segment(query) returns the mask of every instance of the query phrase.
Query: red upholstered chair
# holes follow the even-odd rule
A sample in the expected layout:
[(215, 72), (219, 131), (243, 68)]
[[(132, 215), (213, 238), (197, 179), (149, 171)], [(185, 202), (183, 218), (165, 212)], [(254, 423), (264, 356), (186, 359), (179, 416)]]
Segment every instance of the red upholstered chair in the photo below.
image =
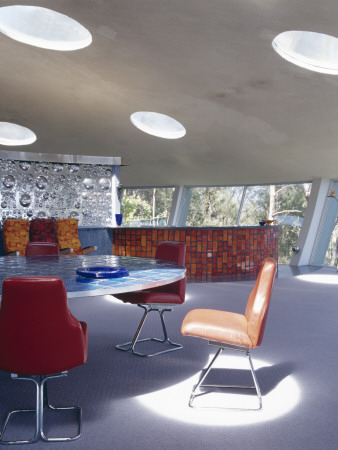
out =
[(28, 220), (24, 219), (5, 219), (3, 223), (3, 239), (4, 251), (5, 255), (17, 255), (24, 256), (27, 243), (29, 242), (29, 224)]
[[(144, 310), (144, 314), (133, 338), (131, 342), (115, 346), (118, 350), (127, 351), (131, 350), (133, 354), (140, 356), (148, 357), (153, 356), (182, 348), (182, 345), (170, 341), (167, 332), (163, 314), (167, 311), (171, 311), (174, 305), (182, 304), (185, 300), (186, 278), (182, 280), (156, 288), (116, 295), (113, 295), (124, 302), (129, 303), (136, 304)], [(160, 242), (157, 248), (155, 256), (156, 259), (169, 261), (181, 265), (185, 266), (185, 258), (186, 248), (184, 243), (180, 242), (171, 242)], [(153, 311), (159, 312), (163, 333), (163, 339), (151, 338), (138, 339), (148, 314)], [(169, 344), (169, 348), (152, 354), (141, 353), (135, 350), (136, 344), (147, 341), (153, 341), (165, 344)]]
[[(216, 354), (207, 368), (202, 374), (198, 383), (193, 389), (189, 402), (189, 406), (193, 406), (193, 402), (196, 397), (204, 396), (214, 388), (237, 388), (255, 389), (259, 402), (258, 408), (252, 408), (258, 410), (262, 409), (262, 400), (259, 386), (250, 355), (250, 349), (254, 348), (260, 345), (262, 341), (267, 318), (272, 288), (274, 280), (277, 262), (271, 258), (267, 258), (263, 262), (255, 284), (248, 300), (246, 310), (244, 315), (231, 312), (207, 309), (196, 309), (189, 312), (183, 321), (181, 330), (182, 334), (202, 338), (208, 340), (210, 345), (214, 345), (219, 347)], [(254, 386), (232, 386), (203, 384), (217, 358), (224, 349), (230, 349), (245, 352), (249, 360), (252, 377), (254, 382)]]
[[(36, 389), (36, 408), (29, 410), (15, 410), (8, 414), (1, 436), (0, 444), (28, 443), (35, 442), (40, 438), (45, 441), (58, 441), (73, 440), (79, 438), (81, 433), (81, 408), (77, 407), (57, 408), (50, 405), (48, 401), (47, 390), (47, 380), (68, 375), (66, 371), (86, 363), (88, 348), (88, 338), (87, 323), (79, 322), (70, 312), (67, 305), (67, 297), (64, 283), (60, 278), (43, 276), (27, 277), (6, 278), (3, 283), (2, 296), (0, 312), (0, 370), (11, 372), (13, 380), (26, 380), (34, 382)], [(49, 408), (55, 411), (76, 410), (78, 417), (78, 431), (75, 436), (63, 438), (46, 438), (43, 427), (43, 416), (45, 408)], [(9, 420), (13, 414), (35, 412), (36, 420), (35, 434), (30, 440), (6, 441), (4, 438)]]
[(25, 255), (26, 257), (33, 256), (56, 256), (60, 255), (60, 251), (59, 246), (56, 242), (29, 242), (26, 247), (26, 251)]
[(56, 238), (61, 250), (62, 248), (70, 248), (74, 250), (70, 253), (73, 255), (85, 255), (92, 252), (97, 250), (97, 246), (90, 246), (82, 248), (80, 240), (78, 234), (78, 219), (72, 218), (68, 218), (64, 219), (56, 219)]

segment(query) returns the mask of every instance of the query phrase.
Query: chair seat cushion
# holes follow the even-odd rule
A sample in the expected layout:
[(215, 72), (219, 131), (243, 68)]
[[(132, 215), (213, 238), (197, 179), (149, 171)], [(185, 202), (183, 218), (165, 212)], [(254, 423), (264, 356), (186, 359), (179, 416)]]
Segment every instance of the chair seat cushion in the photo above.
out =
[(248, 348), (252, 348), (253, 346), (247, 332), (247, 320), (245, 316), (241, 314), (230, 312), (207, 309), (196, 309), (189, 312), (186, 316), (183, 322), (181, 331), (183, 335), (189, 335), (215, 341), (248, 347)]
[(181, 297), (175, 293), (169, 292), (162, 292), (158, 290), (154, 290), (148, 289), (150, 290), (145, 290), (132, 292), (128, 293), (113, 295), (117, 298), (122, 301), (127, 303), (138, 304), (152, 304), (150, 303), (157, 304), (155, 303), (162, 304), (179, 304), (183, 303)]

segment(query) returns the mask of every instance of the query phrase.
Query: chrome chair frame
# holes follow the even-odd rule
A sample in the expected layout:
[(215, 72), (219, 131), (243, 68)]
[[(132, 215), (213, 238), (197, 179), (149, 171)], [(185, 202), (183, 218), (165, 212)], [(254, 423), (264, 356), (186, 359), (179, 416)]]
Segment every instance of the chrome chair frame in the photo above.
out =
[[(76, 440), (81, 436), (82, 422), (82, 410), (79, 406), (69, 407), (56, 407), (51, 405), (48, 399), (47, 384), (47, 380), (54, 378), (63, 377), (67, 376), (67, 371), (61, 373), (45, 376), (39, 376), (34, 378), (33, 376), (22, 376), (12, 373), (11, 378), (15, 380), (23, 380), (32, 381), (36, 387), (36, 409), (28, 409), (14, 410), (8, 413), (0, 437), (0, 444), (28, 444), (33, 443), (41, 439), (46, 442), (58, 442)], [(72, 410), (77, 411), (78, 432), (77, 435), (70, 437), (55, 437), (49, 438), (45, 435), (43, 427), (43, 416), (45, 408), (59, 412), (59, 411)], [(3, 437), (10, 419), (15, 414), (21, 414), (24, 413), (35, 413), (36, 417), (35, 434), (31, 439), (25, 440), (5, 441)]]
[[(219, 347), (214, 357), (203, 374), (204, 368), (202, 371), (199, 381), (194, 387), (190, 396), (189, 402), (189, 406), (193, 408), (200, 408), (219, 409), (237, 411), (258, 411), (262, 410), (262, 398), (260, 389), (252, 361), (249, 348), (215, 341), (209, 341), (209, 345), (214, 345)], [(237, 351), (244, 352), (248, 358), (252, 377), (254, 384), (253, 386), (233, 385), (223, 385), (203, 384), (217, 358), (221, 354), (224, 349), (229, 349)], [(201, 392), (201, 388), (230, 389), (245, 389), (247, 390), (252, 389), (256, 391), (256, 395), (258, 399), (258, 408), (237, 408), (229, 407), (207, 406), (194, 406), (193, 403), (194, 399), (200, 396), (208, 394), (210, 392)]]
[[(172, 342), (169, 338), (168, 335), (164, 318), (164, 312), (169, 312), (173, 310), (173, 305), (166, 304), (162, 306), (158, 304), (137, 304), (140, 308), (144, 309), (144, 313), (142, 317), (138, 327), (132, 341), (122, 344), (116, 345), (116, 349), (127, 352), (127, 351), (131, 351), (133, 354), (144, 357), (150, 357), (162, 354), (181, 349), (184, 347), (180, 344)], [(160, 316), (163, 334), (163, 339), (155, 338), (150, 338), (138, 339), (144, 324), (148, 315), (151, 311), (157, 311)], [(137, 344), (148, 341), (153, 341), (158, 342), (163, 344), (167, 343), (172, 347), (165, 350), (160, 351), (150, 354), (145, 353), (141, 353), (135, 350), (136, 343)]]

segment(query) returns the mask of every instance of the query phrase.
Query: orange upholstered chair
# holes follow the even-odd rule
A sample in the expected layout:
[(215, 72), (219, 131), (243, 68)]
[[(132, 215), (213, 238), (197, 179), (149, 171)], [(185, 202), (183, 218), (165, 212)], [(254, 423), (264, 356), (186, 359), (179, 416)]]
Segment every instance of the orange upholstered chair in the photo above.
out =
[(97, 250), (97, 246), (91, 246), (82, 248), (80, 240), (78, 234), (78, 219), (72, 218), (67, 218), (63, 219), (56, 219), (56, 238), (59, 245), (60, 249), (69, 248), (73, 249), (72, 255), (85, 255), (94, 251)]
[[(255, 389), (259, 400), (259, 404), (258, 408), (252, 408), (258, 410), (262, 409), (262, 400), (259, 386), (250, 355), (250, 349), (254, 348), (260, 345), (262, 341), (267, 318), (272, 288), (274, 280), (277, 262), (272, 258), (268, 258), (263, 261), (256, 282), (248, 300), (245, 314), (208, 309), (196, 309), (189, 312), (183, 321), (181, 330), (182, 334), (202, 338), (208, 340), (210, 345), (219, 346), (218, 351), (194, 388), (189, 401), (189, 405), (193, 407), (193, 402), (195, 398), (204, 395), (214, 388), (236, 388)], [(203, 384), (213, 365), (217, 358), (224, 349), (231, 349), (245, 352), (249, 360), (250, 368), (254, 383), (254, 386), (228, 386)]]
[(29, 224), (28, 220), (24, 219), (5, 219), (3, 225), (3, 239), (4, 251), (5, 255), (17, 255), (24, 256), (25, 254), (26, 246), (29, 241)]

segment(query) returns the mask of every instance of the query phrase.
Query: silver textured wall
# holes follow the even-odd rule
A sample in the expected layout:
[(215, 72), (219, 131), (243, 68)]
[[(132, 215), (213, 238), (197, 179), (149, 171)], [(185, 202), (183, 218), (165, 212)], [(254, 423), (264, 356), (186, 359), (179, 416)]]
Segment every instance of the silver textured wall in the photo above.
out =
[(46, 218), (51, 217), (58, 218), (73, 217), (79, 219), (79, 225), (86, 226), (96, 225), (105, 226), (111, 226), (115, 224), (114, 217), (116, 206), (116, 188), (118, 181), (114, 174), (114, 166), (106, 165), (61, 163), (11, 160), (0, 159), (0, 190), (1, 224), (5, 218)]

